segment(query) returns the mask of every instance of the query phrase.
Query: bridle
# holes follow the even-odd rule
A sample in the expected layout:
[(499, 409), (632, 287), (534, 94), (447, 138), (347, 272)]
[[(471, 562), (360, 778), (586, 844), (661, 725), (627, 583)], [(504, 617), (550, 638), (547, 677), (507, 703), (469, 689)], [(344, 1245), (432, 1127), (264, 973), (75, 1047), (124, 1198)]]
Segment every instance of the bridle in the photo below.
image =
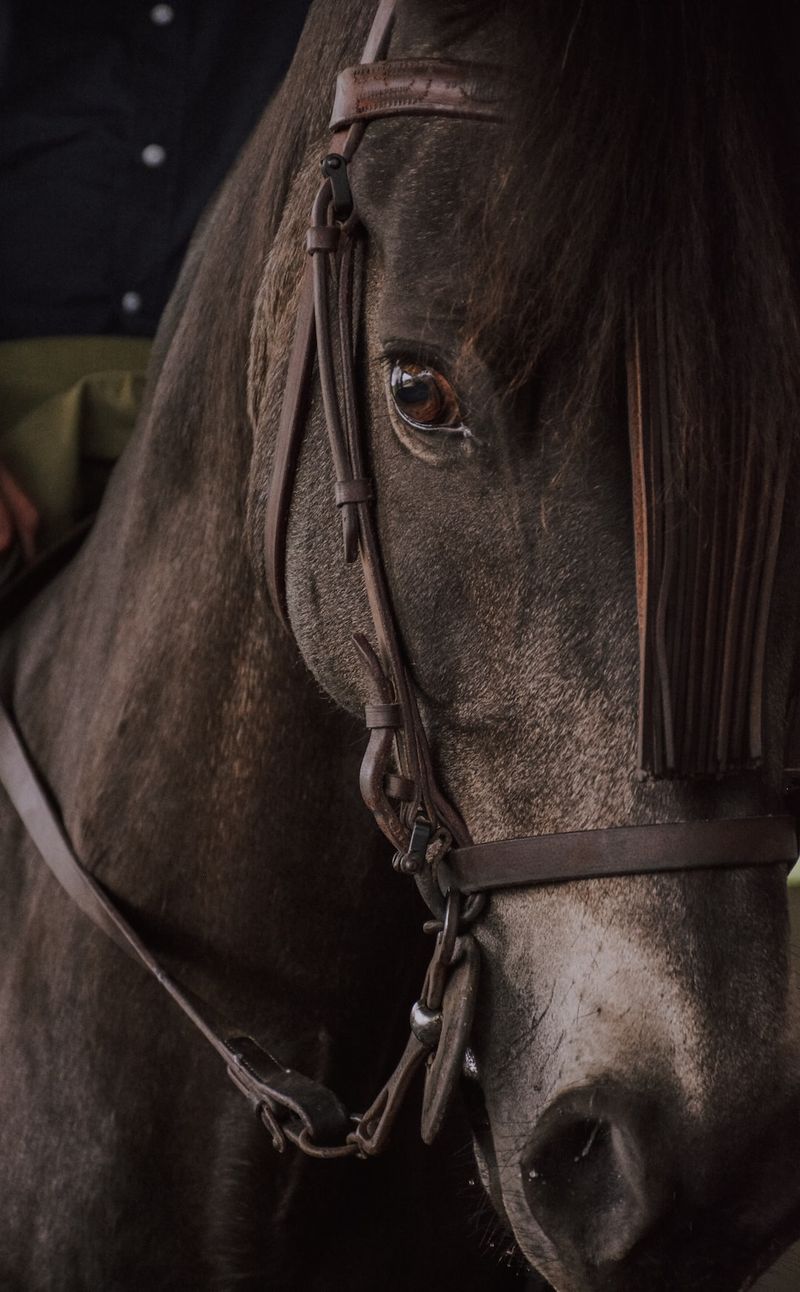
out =
[(355, 259), (364, 245), (348, 171), (371, 120), (402, 116), (429, 116), (496, 122), (502, 119), (498, 76), (490, 67), (429, 60), (386, 61), (396, 0), (381, 0), (359, 65), (339, 75), (331, 125), (333, 133), (307, 235), (307, 258), (276, 443), (265, 527), (266, 580), (277, 612), (289, 630), (285, 585), (286, 536), (296, 468), (308, 410), (315, 357), (336, 482), (334, 502), (341, 516), (345, 560), (360, 563), (376, 644), (354, 633), (369, 696), (364, 712), (369, 738), (359, 777), (363, 798), (395, 850), (395, 868), (414, 877), (433, 918), (426, 927), (437, 939), (419, 1000), (412, 1009), (410, 1038), (398, 1066), (364, 1115), (351, 1120), (333, 1092), (283, 1065), (243, 1031), (222, 1019), (169, 975), (107, 893), (76, 858), (58, 814), (11, 718), (0, 707), (0, 779), (46, 864), (83, 912), (156, 978), (222, 1058), (234, 1082), (250, 1100), (281, 1150), (288, 1139), (313, 1157), (370, 1156), (382, 1150), (415, 1071), (426, 1066), (421, 1134), (430, 1143), (440, 1128), (462, 1061), (473, 1017), (479, 960), (472, 928), (494, 889), (599, 877), (719, 867), (794, 864), (798, 851), (795, 819), (791, 815), (635, 826), (473, 844), (464, 820), (439, 785), (384, 570), (374, 508), (376, 488), (359, 417), (353, 313)]

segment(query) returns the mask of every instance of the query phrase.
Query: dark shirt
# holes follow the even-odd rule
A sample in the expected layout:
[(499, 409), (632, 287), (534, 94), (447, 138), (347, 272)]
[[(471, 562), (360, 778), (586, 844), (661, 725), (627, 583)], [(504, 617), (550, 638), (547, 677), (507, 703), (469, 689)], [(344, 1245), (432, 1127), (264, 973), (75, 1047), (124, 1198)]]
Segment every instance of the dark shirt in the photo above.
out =
[(123, 0), (0, 0), (0, 339), (59, 334), (152, 334), (175, 280), (195, 223), (229, 168), (289, 64), (310, 0), (174, 0), (169, 5)]

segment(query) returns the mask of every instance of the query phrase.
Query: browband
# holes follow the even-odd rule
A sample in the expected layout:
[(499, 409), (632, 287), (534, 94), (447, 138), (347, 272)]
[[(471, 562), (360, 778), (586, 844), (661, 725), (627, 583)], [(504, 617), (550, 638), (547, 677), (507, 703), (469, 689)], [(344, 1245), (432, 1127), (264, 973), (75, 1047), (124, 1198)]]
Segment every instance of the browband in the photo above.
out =
[(799, 846), (795, 818), (785, 815), (608, 828), (497, 841), (451, 849), (437, 866), (438, 881), (444, 891), (450, 888), (469, 894), (516, 886), (534, 886), (572, 880), (670, 871), (780, 864), (793, 866), (798, 858)]
[(487, 121), (500, 121), (502, 117), (498, 88), (501, 83), (498, 69), (489, 65), (426, 59), (412, 59), (360, 64), (345, 70), (338, 76), (330, 127), (333, 132), (359, 121), (367, 121), (394, 116), (433, 115), (441, 117), (463, 117)]

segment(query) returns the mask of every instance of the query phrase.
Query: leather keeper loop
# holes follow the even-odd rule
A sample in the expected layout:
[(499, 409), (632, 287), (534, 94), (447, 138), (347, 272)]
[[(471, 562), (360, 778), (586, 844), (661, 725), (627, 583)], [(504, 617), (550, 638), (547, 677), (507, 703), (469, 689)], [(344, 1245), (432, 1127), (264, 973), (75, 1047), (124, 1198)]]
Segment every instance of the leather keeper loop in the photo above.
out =
[(367, 478), (357, 478), (349, 480), (337, 481), (335, 485), (335, 496), (336, 506), (340, 507), (350, 504), (367, 502), (372, 500), (374, 496), (372, 481)]
[(396, 729), (403, 726), (403, 716), (401, 706), (397, 704), (367, 704), (365, 708), (365, 722), (368, 729)]
[(308, 254), (327, 253), (334, 254), (338, 249), (340, 238), (340, 228), (336, 225), (313, 225), (307, 230), (306, 241), (306, 247)]
[(413, 802), (415, 795), (414, 782), (408, 778), (394, 773), (387, 773), (384, 779), (384, 789), (387, 797), (406, 802)]

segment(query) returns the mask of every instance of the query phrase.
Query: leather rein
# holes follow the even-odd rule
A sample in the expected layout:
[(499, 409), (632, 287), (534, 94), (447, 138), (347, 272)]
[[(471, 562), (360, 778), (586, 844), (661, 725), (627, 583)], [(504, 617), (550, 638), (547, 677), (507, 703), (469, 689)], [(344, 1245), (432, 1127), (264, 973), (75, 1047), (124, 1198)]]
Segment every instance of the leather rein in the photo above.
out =
[(425, 1066), (421, 1135), (429, 1143), (438, 1132), (461, 1067), (474, 1012), (479, 958), (472, 927), (492, 890), (598, 877), (720, 867), (793, 864), (799, 854), (795, 819), (790, 815), (625, 827), (474, 844), (462, 818), (439, 786), (385, 575), (374, 509), (376, 491), (359, 420), (353, 316), (354, 267), (364, 243), (348, 172), (370, 120), (401, 116), (442, 117), (501, 122), (497, 72), (485, 66), (429, 60), (386, 61), (396, 0), (381, 0), (359, 65), (339, 75), (331, 125), (333, 133), (306, 240), (307, 259), (285, 385), (265, 526), (266, 572), (272, 602), (290, 632), (285, 586), (286, 534), (297, 463), (307, 415), (315, 358), (336, 480), (334, 502), (341, 515), (344, 556), (361, 567), (378, 649), (362, 634), (353, 635), (366, 678), (368, 743), (359, 777), (363, 798), (395, 850), (395, 868), (414, 877), (433, 918), (425, 927), (437, 937), (419, 1000), (411, 1010), (411, 1034), (398, 1066), (365, 1113), (351, 1118), (331, 1090), (291, 1069), (182, 986), (167, 972), (105, 890), (77, 859), (52, 798), (9, 714), (0, 705), (0, 780), (44, 862), (80, 909), (129, 955), (152, 974), (221, 1057), (234, 1083), (246, 1095), (281, 1151), (288, 1140), (313, 1157), (372, 1156), (383, 1149), (414, 1073)]

